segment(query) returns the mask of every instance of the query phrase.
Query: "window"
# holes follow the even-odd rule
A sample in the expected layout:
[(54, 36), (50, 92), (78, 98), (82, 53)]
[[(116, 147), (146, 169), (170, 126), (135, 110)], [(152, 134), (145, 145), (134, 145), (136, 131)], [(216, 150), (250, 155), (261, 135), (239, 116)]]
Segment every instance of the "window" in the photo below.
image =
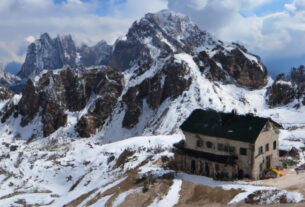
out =
[(219, 165), (217, 164), (215, 164), (215, 169), (218, 173), (219, 169)]
[(223, 151), (224, 149), (224, 145), (219, 143), (217, 144), (217, 148), (219, 151)]
[(269, 144), (266, 144), (265, 146), (265, 150), (266, 152), (269, 151)]
[(225, 145), (224, 148), (224, 150), (225, 152), (229, 152), (229, 145)]
[(263, 146), (259, 147), (258, 151), (258, 155), (263, 154), (263, 147), (261, 147)]
[(229, 153), (231, 154), (235, 154), (235, 147), (233, 146), (229, 146)]
[(275, 140), (273, 143), (273, 150), (277, 149), (277, 144)]
[(240, 148), (240, 155), (247, 155), (247, 149), (245, 148)]
[(209, 141), (207, 141), (206, 144), (207, 148), (212, 148), (213, 147), (213, 143)]
[(203, 141), (201, 139), (197, 139), (196, 146), (199, 147), (203, 147)]

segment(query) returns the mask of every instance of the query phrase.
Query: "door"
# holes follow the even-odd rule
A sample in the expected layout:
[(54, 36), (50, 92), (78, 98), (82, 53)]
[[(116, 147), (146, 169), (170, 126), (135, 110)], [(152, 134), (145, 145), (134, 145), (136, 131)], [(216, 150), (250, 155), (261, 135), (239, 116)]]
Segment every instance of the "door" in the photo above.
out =
[(271, 168), (271, 156), (270, 155), (266, 157), (266, 168), (269, 169)]
[(196, 164), (195, 160), (192, 160), (191, 163), (191, 172), (194, 174), (196, 170)]
[(209, 164), (207, 163), (205, 163), (205, 170), (206, 176), (210, 176)]

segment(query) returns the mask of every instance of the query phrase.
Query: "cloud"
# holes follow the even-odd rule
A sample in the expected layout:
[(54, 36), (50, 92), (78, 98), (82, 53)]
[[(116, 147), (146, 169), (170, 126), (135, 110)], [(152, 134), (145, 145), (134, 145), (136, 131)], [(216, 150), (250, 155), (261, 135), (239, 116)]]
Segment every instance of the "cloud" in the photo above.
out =
[(109, 0), (105, 1), (97, 0), (62, 0), (61, 3), (56, 3), (52, 0), (1, 0), (0, 9), (0, 19), (5, 20), (0, 22), (0, 62), (7, 62), (12, 60), (23, 61), (25, 52), (28, 44), (45, 32), (49, 32), (53, 36), (70, 33), (79, 44), (84, 43), (92, 45), (103, 39), (111, 43), (118, 37), (126, 33), (132, 22), (149, 12), (155, 12), (167, 8), (187, 15), (202, 28), (210, 32), (220, 39), (242, 43), (253, 52), (260, 55), (266, 60), (272, 60), (305, 56), (305, 24), (305, 0), (293, 0), (289, 3), (284, 5), (282, 10), (265, 14), (260, 16), (256, 15), (256, 10), (267, 7), (278, 0), (206, 0), (134, 0)]
[(253, 52), (258, 54), (268, 60), (275, 59), (287, 58), (305, 56), (305, 39), (303, 38), (305, 35), (305, 0), (295, 0), (291, 3), (284, 6), (282, 11), (270, 13), (262, 16), (252, 15), (244, 15), (244, 13), (255, 14), (255, 9), (263, 7), (273, 3), (278, 0), (243, 0), (239, 1), (225, 0), (213, 1), (215, 0), (191, 0), (186, 5), (183, 0), (169, 0), (168, 5), (170, 9), (183, 13), (191, 17), (202, 28), (210, 32), (222, 40), (241, 42)]
[[(146, 0), (125, 0), (127, 1), (115, 0), (104, 1), (96, 0), (67, 0), (56, 3), (52, 0), (1, 0), (0, 9), (0, 19), (5, 20), (0, 22), (0, 62), (8, 62), (12, 60), (24, 61), (27, 45), (35, 39), (39, 37), (42, 33), (47, 32), (54, 36), (58, 34), (72, 34), (73, 37), (79, 44), (84, 43), (92, 45), (101, 40), (105, 40), (111, 43), (118, 37), (125, 34), (132, 23), (134, 21), (148, 12), (155, 12), (162, 9), (167, 8), (167, 0), (161, 0), (152, 1)], [(102, 14), (103, 6), (107, 6), (107, 11), (112, 15)]]
[(29, 44), (34, 42), (36, 38), (33, 36), (29, 36), (24, 39), (29, 43)]

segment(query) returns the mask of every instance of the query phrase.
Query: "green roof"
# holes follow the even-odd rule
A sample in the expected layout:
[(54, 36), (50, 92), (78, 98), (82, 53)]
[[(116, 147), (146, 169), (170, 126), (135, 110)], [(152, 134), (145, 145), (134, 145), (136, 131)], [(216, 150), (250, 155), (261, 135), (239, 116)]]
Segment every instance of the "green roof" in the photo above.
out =
[(180, 127), (183, 131), (200, 134), (204, 135), (217, 137), (230, 139), (239, 141), (251, 143), (255, 143), (256, 140), (264, 126), (265, 126), (266, 122), (271, 121), (277, 127), (281, 126), (280, 125), (268, 118), (259, 117), (251, 114), (239, 115), (233, 112), (229, 113), (218, 112), (214, 110), (210, 109), (205, 110), (199, 109), (195, 109), (187, 119)]

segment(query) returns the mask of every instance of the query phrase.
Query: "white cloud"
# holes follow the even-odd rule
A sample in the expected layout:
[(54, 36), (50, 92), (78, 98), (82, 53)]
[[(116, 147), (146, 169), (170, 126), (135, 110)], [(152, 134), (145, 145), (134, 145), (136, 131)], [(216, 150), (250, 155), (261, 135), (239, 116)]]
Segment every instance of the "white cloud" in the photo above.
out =
[[(276, 0), (242, 0), (238, 1), (228, 0), (221, 0), (217, 1), (211, 0), (204, 1), (196, 0), (191, 0), (186, 6), (184, 0), (169, 0), (169, 8), (188, 15), (204, 29), (212, 33), (221, 39), (229, 41), (236, 41), (245, 44), (251, 51), (260, 55), (266, 59), (287, 58), (305, 55), (305, 39), (303, 38), (305, 35), (305, 0), (295, 0), (290, 4), (286, 4), (283, 11), (271, 13), (264, 16), (254, 16), (256, 15), (246, 16), (241, 14), (246, 11), (254, 11), (254, 9)], [(194, 4), (200, 5), (202, 2), (201, 6), (194, 8)]]
[(39, 37), (42, 33), (47, 32), (54, 36), (58, 34), (65, 34), (70, 33), (77, 42), (92, 45), (103, 39), (111, 43), (119, 36), (125, 34), (133, 21), (142, 16), (148, 12), (155, 12), (167, 7), (167, 0), (161, 0), (152, 1), (146, 0), (127, 0), (123, 2), (115, 0), (111, 0), (106, 4), (108, 12), (113, 10), (111, 15), (106, 16), (98, 15), (100, 9), (103, 4), (102, 1), (96, 0), (85, 1), (77, 0), (67, 0), (59, 4), (55, 4), (52, 0), (1, 0), (0, 7), (0, 19), (5, 20), (0, 22), (0, 62), (7, 62), (12, 60), (23, 61), (27, 45), (35, 39)]
[(24, 39), (29, 43), (33, 43), (34, 42), (36, 38), (33, 36), (29, 36)]
[[(60, 4), (56, 4), (51, 0), (1, 0), (0, 7), (0, 19), (5, 20), (0, 22), (0, 62), (6, 62), (10, 60), (18, 60), (22, 62), (27, 45), (44, 32), (49, 32), (52, 36), (69, 33), (80, 43), (86, 43), (91, 45), (103, 39), (111, 43), (119, 36), (125, 34), (132, 23), (134, 21), (148, 12), (155, 12), (167, 8), (183, 13), (189, 16), (204, 29), (212, 33), (221, 39), (229, 41), (237, 41), (243, 43), (253, 52), (258, 54), (266, 59), (287, 58), (305, 55), (305, 0), (295, 0), (285, 6), (282, 11), (262, 16), (245, 16), (241, 13), (255, 14), (255, 9), (276, 0), (191, 0), (187, 1), (183, 0), (111, 0), (107, 1), (93, 0), (88, 1), (74, 0), (67, 0)], [(99, 10), (106, 10), (105, 14)]]

